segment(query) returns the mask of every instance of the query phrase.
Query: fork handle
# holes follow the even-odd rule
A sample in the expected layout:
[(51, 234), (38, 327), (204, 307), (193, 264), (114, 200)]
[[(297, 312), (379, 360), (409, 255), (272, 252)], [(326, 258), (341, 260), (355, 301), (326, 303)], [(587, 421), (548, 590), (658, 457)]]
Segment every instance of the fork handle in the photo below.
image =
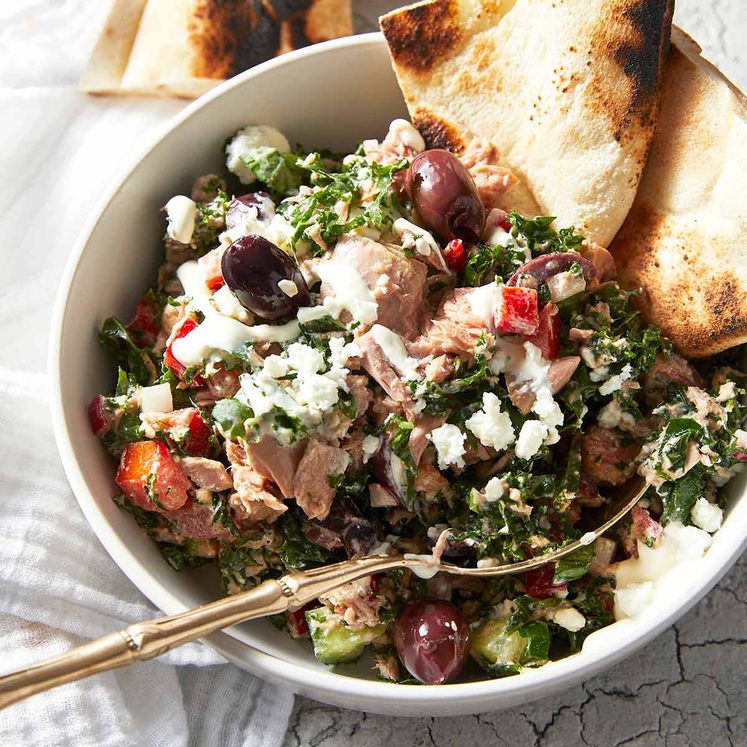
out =
[(251, 590), (235, 596), (227, 597), (183, 613), (133, 624), (121, 630), (85, 644), (59, 656), (31, 665), (27, 668), (0, 677), (0, 709), (32, 695), (97, 673), (122, 667), (136, 661), (146, 660), (160, 655), (178, 646), (244, 620), (283, 612), (294, 602), (287, 586), (269, 579)]

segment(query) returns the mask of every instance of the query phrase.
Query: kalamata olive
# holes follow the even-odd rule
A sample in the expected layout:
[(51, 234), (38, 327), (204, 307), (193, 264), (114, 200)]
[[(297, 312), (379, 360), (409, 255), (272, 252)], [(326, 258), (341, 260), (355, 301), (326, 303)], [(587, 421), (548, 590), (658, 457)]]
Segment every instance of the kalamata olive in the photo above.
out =
[(458, 239), (474, 244), (482, 234), (486, 218), (486, 213), (470, 173), (457, 157), (445, 150), (427, 150), (414, 158), (407, 174), (407, 191), (420, 216), (428, 228), (447, 241)]
[[(226, 283), (242, 305), (250, 311), (262, 317), (272, 320), (287, 316), (298, 308), (309, 304), (309, 292), (305, 281), (294, 259), (265, 238), (257, 235), (249, 235), (239, 239), (229, 246), (223, 254), (221, 265), (222, 274)], [(278, 285), (283, 281), (291, 281), (295, 286), (295, 293), (289, 294)], [(294, 286), (289, 284), (292, 291)]]
[(462, 669), (469, 653), (469, 627), (459, 609), (449, 602), (442, 600), (411, 602), (400, 613), (394, 627), (394, 639), (399, 658), (410, 673), (420, 681), (430, 685), (443, 684), (454, 679)]
[(225, 217), (226, 228), (230, 230), (241, 224), (251, 208), (256, 208), (258, 220), (262, 221), (271, 219), (275, 214), (275, 207), (269, 195), (264, 192), (257, 192), (233, 197), (228, 206)]
[(570, 252), (562, 253), (551, 253), (534, 258), (517, 269), (505, 284), (509, 286), (517, 286), (526, 285), (525, 280), (529, 279), (530, 287), (535, 287), (552, 276), (568, 270), (575, 262), (580, 266), (587, 283), (597, 278), (597, 271), (592, 263), (578, 253)]

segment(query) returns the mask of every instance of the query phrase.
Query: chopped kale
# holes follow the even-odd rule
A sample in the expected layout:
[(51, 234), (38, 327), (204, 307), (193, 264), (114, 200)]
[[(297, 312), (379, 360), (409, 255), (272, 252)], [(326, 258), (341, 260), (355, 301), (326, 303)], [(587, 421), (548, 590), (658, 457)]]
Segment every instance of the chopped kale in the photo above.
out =
[(104, 321), (99, 337), (103, 346), (115, 359), (121, 368), (131, 375), (136, 383), (145, 386), (153, 383), (156, 377), (156, 369), (148, 351), (137, 347), (128, 331), (117, 317), (113, 316)]
[(226, 438), (246, 438), (246, 422), (254, 417), (253, 410), (235, 398), (228, 398), (217, 401), (212, 411), (212, 418), (218, 425), (221, 431)]
[(301, 570), (322, 565), (331, 561), (334, 556), (332, 552), (323, 548), (307, 539), (303, 534), (297, 520), (291, 514), (287, 513), (278, 521), (278, 528), (283, 536), (283, 541), (277, 546), (277, 553), (285, 567), (289, 570)]
[(294, 194), (302, 184), (307, 183), (308, 173), (298, 162), (300, 157), (298, 153), (281, 153), (276, 149), (268, 147), (256, 148), (240, 159), (254, 174), (258, 181), (266, 186), (274, 198), (283, 197), (289, 194)]

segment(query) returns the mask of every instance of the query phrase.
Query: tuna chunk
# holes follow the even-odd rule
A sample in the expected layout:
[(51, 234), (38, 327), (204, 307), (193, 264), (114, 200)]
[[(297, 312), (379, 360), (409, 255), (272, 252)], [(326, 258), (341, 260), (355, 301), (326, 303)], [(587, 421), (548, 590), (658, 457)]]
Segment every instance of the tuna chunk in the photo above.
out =
[(369, 374), (394, 401), (402, 403), (411, 401), (411, 395), (400, 374), (391, 364), (388, 358), (374, 338), (372, 332), (368, 331), (359, 337), (357, 342), (362, 352), (362, 366)]
[(357, 419), (363, 416), (366, 412), (373, 398), (372, 393), (368, 387), (368, 377), (361, 375), (354, 375), (352, 374), (347, 376), (346, 381), (347, 385), (355, 403), (356, 410), (355, 417)]
[[(342, 237), (337, 244), (331, 261), (348, 264), (357, 270), (372, 293), (378, 305), (378, 323), (409, 339), (413, 339), (419, 333), (426, 304), (426, 265), (416, 260), (407, 258), (400, 252), (366, 238)], [(327, 294), (333, 294), (332, 289), (323, 282), (321, 291), (323, 299)]]
[(293, 492), (297, 503), (310, 519), (325, 519), (329, 513), (336, 491), (332, 483), (332, 479), (344, 473), (350, 461), (349, 455), (342, 449), (328, 445), (311, 438), (296, 471), (293, 483)]
[(239, 520), (253, 523), (262, 522), (272, 523), (283, 513), (287, 510), (287, 506), (276, 496), (268, 490), (269, 486), (268, 481), (250, 467), (246, 466), (233, 467), (233, 482), (236, 493), (232, 494), (229, 500), (230, 505), (235, 511)]
[(582, 472), (595, 484), (612, 485), (621, 485), (631, 478), (635, 472), (637, 467), (635, 460), (640, 451), (640, 445), (622, 434), (594, 424), (581, 439)]
[(494, 329), (493, 317), (497, 302), (498, 285), (491, 284), (476, 288), (456, 288), (446, 296), (425, 333), (409, 346), (411, 354), (419, 357), (433, 359), (445, 354), (456, 354), (466, 358), (474, 355), (475, 347), (482, 335)]
[[(554, 395), (561, 391), (571, 379), (580, 362), (580, 358), (576, 356), (567, 356), (551, 361), (547, 376), (550, 382), (551, 393)], [(534, 405), (536, 397), (529, 385), (531, 382), (518, 383), (514, 375), (506, 374), (507, 387), (511, 401), (523, 414), (529, 413)]]
[(337, 614), (341, 615), (347, 624), (354, 629), (377, 626), (380, 622), (379, 611), (387, 599), (374, 591), (370, 576), (347, 583), (319, 597), (319, 601), (333, 609)]
[(304, 443), (286, 447), (279, 444), (270, 436), (264, 438), (258, 443), (250, 444), (240, 439), (226, 441), (226, 451), (228, 458), (232, 465), (249, 466), (262, 477), (275, 483), (284, 497), (292, 497), (294, 476), (305, 447)]
[(510, 169), (499, 165), (500, 155), (496, 147), (488, 141), (475, 137), (469, 142), (460, 159), (471, 174), (481, 200), (487, 210), (501, 205), (504, 193), (517, 181)]
[(191, 481), (199, 488), (203, 488), (213, 491), (219, 491), (226, 490), (232, 487), (233, 483), (224, 465), (218, 461), (200, 457), (186, 457), (181, 460), (181, 466)]
[(225, 542), (233, 540), (233, 536), (229, 529), (212, 521), (213, 513), (212, 505), (191, 501), (181, 509), (165, 514), (170, 521), (174, 522), (177, 532), (184, 537), (198, 541), (203, 541), (215, 539)]

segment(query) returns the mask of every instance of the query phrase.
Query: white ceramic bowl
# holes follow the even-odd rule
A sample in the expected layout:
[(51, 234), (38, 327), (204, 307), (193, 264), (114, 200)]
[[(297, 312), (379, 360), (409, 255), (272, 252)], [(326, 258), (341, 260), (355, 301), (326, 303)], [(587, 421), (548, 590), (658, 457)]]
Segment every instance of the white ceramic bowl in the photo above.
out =
[[(248, 122), (276, 125), (293, 142), (345, 151), (366, 137), (383, 137), (390, 119), (407, 113), (381, 35), (372, 34), (326, 43), (272, 60), (219, 86), (178, 115), (99, 206), (74, 252), (62, 281), (51, 334), (50, 367), (53, 379), (53, 414), (56, 437), (66, 473), (84, 513), (104, 546), (133, 583), (166, 614), (176, 613), (216, 598), (221, 592), (216, 574), (208, 569), (177, 573), (165, 564), (156, 549), (131, 519), (112, 504), (114, 466), (88, 428), (86, 406), (94, 394), (113, 387), (113, 367), (98, 345), (97, 332), (102, 320), (113, 313), (128, 318), (141, 294), (155, 276), (164, 221), (158, 209), (171, 195), (188, 190), (194, 177), (221, 167), (223, 140)], [(316, 661), (307, 642), (294, 641), (264, 620), (247, 623), (211, 637), (205, 641), (238, 665), (297, 692), (328, 703), (373, 712), (401, 715), (450, 715), (475, 713), (528, 702), (590, 677), (638, 649), (676, 619), (716, 583), (744, 547), (747, 510), (743, 481), (731, 486), (733, 498), (729, 516), (691, 583), (644, 617), (616, 624), (594, 635), (581, 653), (514, 677), (436, 687), (414, 687), (378, 682), (364, 668), (344, 667), (333, 671)]]

